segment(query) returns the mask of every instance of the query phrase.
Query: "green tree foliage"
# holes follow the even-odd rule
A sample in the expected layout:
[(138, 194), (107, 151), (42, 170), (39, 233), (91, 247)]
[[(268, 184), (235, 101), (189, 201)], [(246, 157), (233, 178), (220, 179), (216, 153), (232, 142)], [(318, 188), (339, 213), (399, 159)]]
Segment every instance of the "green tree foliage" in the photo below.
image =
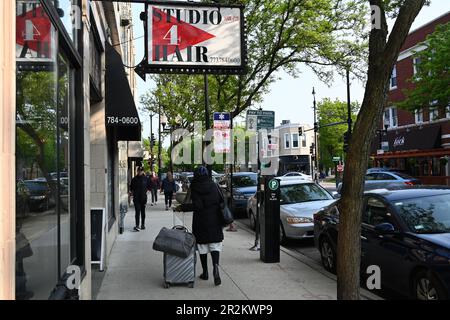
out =
[[(361, 62), (366, 53), (365, 40), (367, 36), (366, 24), (367, 6), (364, 0), (341, 1), (335, 0), (241, 0), (237, 2), (245, 5), (245, 13), (247, 25), (248, 71), (244, 76), (223, 75), (209, 76), (211, 111), (231, 111), (235, 117), (249, 107), (262, 101), (263, 95), (268, 92), (270, 84), (277, 80), (276, 72), (282, 70), (293, 76), (299, 76), (298, 65), (304, 64), (310, 67), (324, 81), (332, 80), (332, 67), (347, 65), (351, 62), (354, 73), (362, 69)], [(194, 120), (204, 120), (204, 103), (203, 76), (181, 75), (158, 75), (152, 77), (157, 87), (140, 98), (144, 108), (157, 112), (159, 103), (163, 106), (164, 113), (169, 117), (179, 115), (187, 125)]]
[(417, 72), (411, 80), (414, 85), (414, 89), (404, 91), (408, 99), (399, 104), (399, 107), (405, 108), (411, 110), (427, 106), (436, 101), (438, 107), (445, 107), (450, 105), (450, 23), (438, 26), (433, 34), (429, 35), (424, 44), (428, 48), (415, 54), (415, 58), (418, 58), (420, 62), (417, 65)]
[[(325, 99), (318, 103), (318, 115), (320, 130), (319, 140), (320, 154), (321, 155), (320, 164), (325, 168), (331, 168), (335, 166), (332, 160), (333, 156), (343, 156), (343, 135), (348, 129), (348, 125), (344, 124), (327, 127), (322, 126), (339, 122), (346, 122), (348, 117), (347, 102), (337, 100), (333, 101), (329, 99)], [(352, 116), (352, 120), (354, 123), (360, 106), (356, 102), (351, 105)]]

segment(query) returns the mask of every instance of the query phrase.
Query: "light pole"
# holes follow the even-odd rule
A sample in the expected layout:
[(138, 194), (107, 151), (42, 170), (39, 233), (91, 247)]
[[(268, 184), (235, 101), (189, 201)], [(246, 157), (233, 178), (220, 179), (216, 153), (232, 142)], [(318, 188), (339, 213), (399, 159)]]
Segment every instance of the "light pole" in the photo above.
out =
[(162, 162), (161, 161), (161, 127), (162, 123), (161, 118), (161, 104), (159, 104), (158, 109), (158, 123), (159, 121), (158, 129), (158, 175), (159, 181), (161, 178), (161, 166)]
[(317, 139), (318, 125), (316, 117), (316, 100), (315, 93), (316, 95), (315, 89), (313, 86), (313, 92), (312, 90), (313, 98), (314, 120), (314, 170), (314, 181), (317, 182), (317, 165), (318, 167), (317, 160)]
[(152, 124), (152, 119), (154, 115), (154, 114), (151, 110), (149, 115), (150, 117), (150, 133), (149, 137), (150, 147), (150, 170), (152, 173), (154, 169), (153, 162), (153, 147)]

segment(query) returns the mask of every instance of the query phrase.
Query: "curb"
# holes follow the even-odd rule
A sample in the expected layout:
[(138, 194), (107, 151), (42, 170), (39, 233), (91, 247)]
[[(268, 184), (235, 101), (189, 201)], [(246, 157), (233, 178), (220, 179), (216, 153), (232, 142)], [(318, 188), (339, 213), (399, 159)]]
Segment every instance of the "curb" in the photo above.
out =
[[(310, 258), (300, 253), (286, 248), (280, 245), (280, 250), (286, 254), (306, 265), (312, 269), (318, 272), (332, 280), (337, 281), (337, 276), (331, 273), (326, 270), (319, 264)], [(361, 288), (361, 296), (362, 300), (384, 300), (384, 299), (374, 294), (367, 289)], [(249, 233), (254, 235), (254, 231), (247, 226), (243, 223), (239, 221), (234, 221), (235, 224), (239, 225), (240, 229), (244, 230)]]

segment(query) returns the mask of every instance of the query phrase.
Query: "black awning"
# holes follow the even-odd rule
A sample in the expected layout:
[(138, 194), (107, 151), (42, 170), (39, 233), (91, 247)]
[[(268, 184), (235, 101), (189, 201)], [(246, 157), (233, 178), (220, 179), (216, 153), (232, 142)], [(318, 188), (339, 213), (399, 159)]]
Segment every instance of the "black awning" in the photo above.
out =
[(423, 150), (429, 150), (441, 147), (441, 142), (440, 125), (433, 126), (425, 126), (422, 128), (418, 127), (412, 128), (408, 131), (404, 130), (401, 132), (392, 131), (388, 133), (387, 139), (389, 143), (389, 151)]
[(279, 157), (281, 165), (282, 164), (294, 164), (305, 165), (310, 163), (310, 157), (306, 155), (301, 155), (293, 156), (295, 155), (291, 155), (289, 156), (281, 156)]
[[(441, 127), (438, 123), (433, 125), (423, 125), (423, 127), (418, 126), (407, 129), (393, 130), (381, 136), (381, 141), (384, 143), (388, 143), (388, 152), (405, 151), (426, 150), (430, 150), (438, 148), (441, 148)], [(371, 153), (376, 155), (377, 150), (381, 148), (380, 143), (380, 133), (378, 133), (376, 137), (372, 142), (371, 147)]]
[(105, 62), (106, 66), (105, 77), (105, 104), (106, 102), (105, 119), (106, 127), (111, 130), (115, 131), (116, 140), (133, 141), (141, 141), (141, 124), (134, 100), (122, 61), (121, 57), (113, 47), (108, 43), (106, 43)]

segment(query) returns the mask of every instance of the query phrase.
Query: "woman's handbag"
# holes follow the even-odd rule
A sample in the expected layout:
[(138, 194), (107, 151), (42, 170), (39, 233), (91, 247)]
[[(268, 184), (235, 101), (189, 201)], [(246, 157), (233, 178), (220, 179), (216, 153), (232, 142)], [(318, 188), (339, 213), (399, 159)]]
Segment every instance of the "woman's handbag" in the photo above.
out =
[(233, 215), (226, 202), (222, 192), (219, 186), (216, 183), (216, 186), (218, 190), (220, 199), (221, 199), (220, 205), (223, 221), (224, 225), (230, 225), (234, 220)]
[(153, 250), (160, 251), (183, 258), (188, 257), (192, 249), (195, 244), (195, 238), (193, 234), (189, 232), (185, 227), (181, 226), (175, 226), (172, 230), (165, 227), (162, 228), (153, 243)]

